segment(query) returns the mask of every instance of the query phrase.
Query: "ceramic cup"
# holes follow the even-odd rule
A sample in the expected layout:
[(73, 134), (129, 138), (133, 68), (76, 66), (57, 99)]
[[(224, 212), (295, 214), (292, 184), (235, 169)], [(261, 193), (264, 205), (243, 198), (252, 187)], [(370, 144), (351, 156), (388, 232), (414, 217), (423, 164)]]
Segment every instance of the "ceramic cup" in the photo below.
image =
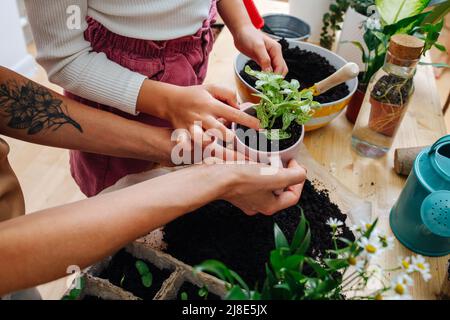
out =
[[(248, 146), (236, 136), (236, 150), (244, 154), (251, 160), (257, 162), (269, 164), (273, 167), (278, 168), (284, 167), (288, 164), (290, 160), (294, 159), (300, 151), (301, 144), (304, 138), (305, 130), (303, 125), (302, 128), (302, 132), (301, 136), (296, 143), (287, 149), (271, 152), (262, 151), (252, 148)], [(247, 103), (241, 105), (241, 110), (253, 116), (256, 114), (253, 104)], [(235, 122), (232, 125), (232, 129), (235, 133), (238, 126)]]

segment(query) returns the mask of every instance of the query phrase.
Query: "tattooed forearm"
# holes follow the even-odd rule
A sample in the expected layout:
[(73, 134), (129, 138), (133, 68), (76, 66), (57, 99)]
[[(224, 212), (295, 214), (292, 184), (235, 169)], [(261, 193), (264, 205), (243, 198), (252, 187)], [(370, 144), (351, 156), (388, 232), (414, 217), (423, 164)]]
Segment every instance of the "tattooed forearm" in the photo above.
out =
[(31, 81), (19, 84), (15, 81), (10, 81), (0, 84), (0, 113), (5, 117), (9, 119), (8, 126), (14, 129), (20, 129), (27, 130), (28, 135), (33, 135), (39, 133), (44, 130), (50, 129), (54, 131), (65, 125), (70, 125), (76, 128), (79, 132), (83, 132), (81, 126), (68, 115), (67, 109), (62, 100), (58, 99), (47, 89)]

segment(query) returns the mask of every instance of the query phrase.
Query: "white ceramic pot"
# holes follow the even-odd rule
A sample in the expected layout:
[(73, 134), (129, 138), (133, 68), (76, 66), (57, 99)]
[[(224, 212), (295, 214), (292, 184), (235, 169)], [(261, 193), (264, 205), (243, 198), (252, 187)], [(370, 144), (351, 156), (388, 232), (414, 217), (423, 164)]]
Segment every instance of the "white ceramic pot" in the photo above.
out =
[(360, 68), (361, 71), (366, 69), (365, 65), (362, 60), (361, 50), (348, 41), (359, 41), (367, 51), (363, 37), (363, 25), (366, 21), (367, 17), (359, 13), (352, 8), (349, 8), (346, 13), (340, 37), (337, 41), (337, 46), (336, 53), (341, 56), (348, 61), (356, 63)]
[[(300, 137), (296, 143), (290, 147), (286, 149), (281, 150), (272, 152), (268, 152), (257, 150), (256, 147), (252, 148), (248, 146), (236, 136), (236, 148), (240, 153), (244, 154), (251, 160), (257, 162), (266, 163), (278, 168), (284, 167), (288, 164), (290, 160), (294, 159), (298, 154), (300, 150), (302, 142), (304, 138), (305, 132), (304, 126), (302, 126), (302, 133)], [(249, 114), (254, 116), (256, 112), (253, 107), (254, 105), (250, 103), (245, 104), (241, 105), (241, 110)], [(235, 133), (237, 129), (237, 124), (233, 122), (232, 129)]]
[(291, 0), (289, 1), (290, 7), (290, 14), (299, 18), (303, 20), (308, 23), (311, 27), (311, 33), (309, 41), (315, 43), (320, 43), (320, 36), (323, 24), (323, 17), (325, 13), (329, 11), (329, 7), (333, 0)]

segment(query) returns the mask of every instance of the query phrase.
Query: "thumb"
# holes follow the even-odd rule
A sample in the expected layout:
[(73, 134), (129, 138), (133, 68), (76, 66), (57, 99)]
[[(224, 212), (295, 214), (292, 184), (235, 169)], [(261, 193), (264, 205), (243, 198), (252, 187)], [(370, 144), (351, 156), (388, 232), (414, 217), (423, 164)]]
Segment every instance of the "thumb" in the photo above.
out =
[(279, 174), (278, 175), (278, 181), (284, 188), (296, 185), (303, 183), (306, 179), (307, 174), (306, 170), (295, 161), (296, 160), (291, 160), (289, 163), (287, 168), (283, 169), (281, 169)]

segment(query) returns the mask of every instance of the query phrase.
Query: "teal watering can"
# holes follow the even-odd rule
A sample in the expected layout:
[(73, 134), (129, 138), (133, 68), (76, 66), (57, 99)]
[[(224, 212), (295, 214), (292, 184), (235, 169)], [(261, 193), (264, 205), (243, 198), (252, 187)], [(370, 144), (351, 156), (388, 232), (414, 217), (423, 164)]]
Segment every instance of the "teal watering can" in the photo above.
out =
[(399, 198), (390, 213), (390, 226), (395, 236), (404, 246), (417, 253), (428, 256), (442, 256), (450, 254), (450, 134), (438, 140), (431, 148), (424, 149), (417, 157), (414, 163), (413, 169)]

